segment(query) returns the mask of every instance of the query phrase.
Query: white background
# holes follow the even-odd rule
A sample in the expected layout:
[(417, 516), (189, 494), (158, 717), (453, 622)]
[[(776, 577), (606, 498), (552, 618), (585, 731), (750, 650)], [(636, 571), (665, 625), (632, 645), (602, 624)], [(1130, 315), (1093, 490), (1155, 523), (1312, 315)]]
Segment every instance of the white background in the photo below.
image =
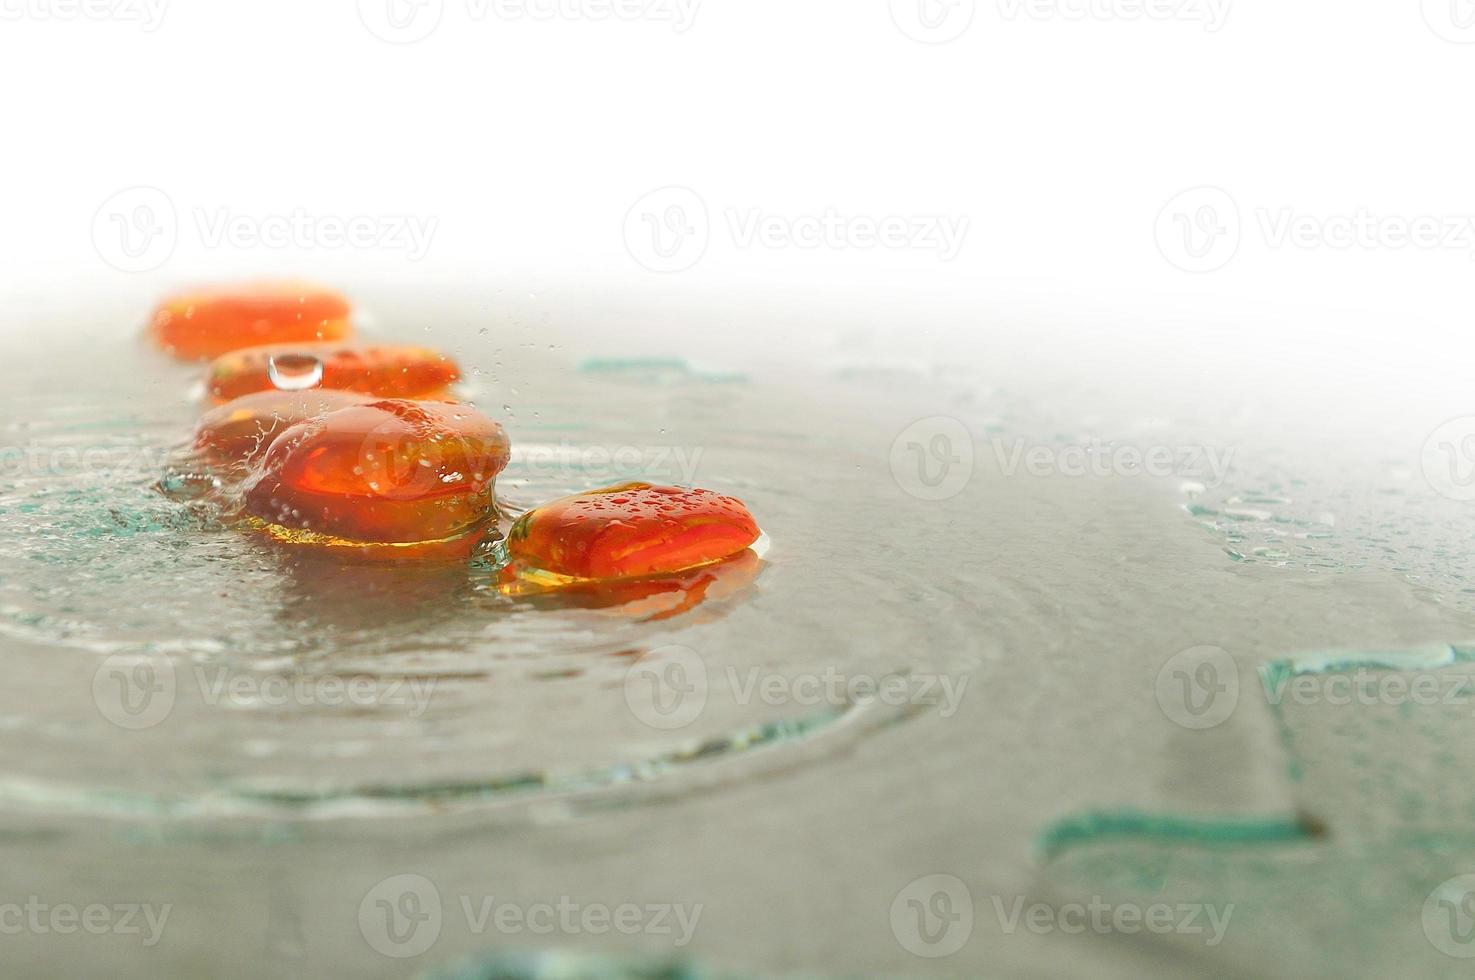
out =
[[(1265, 225), (1290, 214), (1321, 222), (1368, 213), (1399, 222), (1425, 216), (1456, 225), (1475, 213), (1470, 101), (1475, 65), (1475, 15), (1468, 1), (1152, 0), (1150, 17), (1142, 0), (893, 0), (684, 0), (693, 21), (680, 31), (671, 1), (647, 0), (648, 16), (605, 15), (612, 0), (422, 0), (413, 44), (380, 39), (391, 3), (415, 14), (414, 0), (85, 0), (0, 0), (0, 78), (5, 86), (0, 291), (11, 313), (68, 302), (85, 293), (151, 293), (192, 280), (281, 272), (415, 286), (468, 280), (512, 289), (589, 281), (640, 290), (791, 287), (815, 296), (944, 298), (995, 314), (1056, 318), (1125, 333), (1138, 318), (1183, 323), (1182, 351), (1193, 350), (1195, 324), (1215, 322), (1256, 342), (1267, 331), (1299, 331), (1309, 342), (1376, 361), (1387, 347), (1451, 373), (1470, 329), (1475, 228), (1455, 247), (1423, 248), (1362, 241), (1344, 247), (1277, 245)], [(732, 214), (799, 219), (829, 210), (852, 219), (965, 217), (968, 235), (951, 261), (929, 248), (767, 245), (735, 239)], [(230, 215), (250, 229), (297, 214), (316, 220), (434, 220), (434, 235), (418, 261), (400, 247), (350, 248), (315, 239), (289, 246), (208, 242), (200, 224)], [(651, 272), (628, 248), (626, 215), (650, 191), (675, 184), (695, 191), (711, 218), (704, 252), (682, 272)], [(1222, 269), (1185, 272), (1164, 229), (1197, 213), (1180, 191), (1207, 186), (1227, 193), (1241, 224)], [(177, 217), (168, 247), (135, 270), (108, 264), (110, 208), (133, 186), (157, 189)]]

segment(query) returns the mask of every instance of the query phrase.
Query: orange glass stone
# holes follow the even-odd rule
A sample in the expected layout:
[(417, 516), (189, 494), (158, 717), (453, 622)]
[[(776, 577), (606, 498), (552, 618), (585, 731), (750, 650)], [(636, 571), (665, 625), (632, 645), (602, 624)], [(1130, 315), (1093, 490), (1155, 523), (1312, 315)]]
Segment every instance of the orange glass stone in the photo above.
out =
[(315, 389), (304, 391), (265, 391), (242, 396), (206, 412), (196, 427), (195, 448), (217, 462), (238, 462), (266, 449), (277, 435), (291, 426), (339, 409), (374, 401), (373, 396), (338, 390)]
[(156, 344), (181, 359), (198, 360), (216, 357), (234, 350), (266, 344), (344, 340), (352, 335), (350, 303), (336, 292), (301, 282), (243, 284), (186, 292), (168, 298), (155, 310), (149, 330)]
[(253, 468), (244, 489), (244, 508), (278, 538), (296, 543), (328, 545), (436, 543), (461, 538), (486, 527), (495, 516), (493, 481), (509, 460), (510, 444), (502, 426), (464, 405), (396, 400), (382, 400), (335, 411), (290, 427), (279, 434)]
[(743, 551), (756, 541), (760, 532), (749, 511), (739, 500), (707, 490), (656, 486), (636, 481), (563, 498), (525, 513), (513, 526), (508, 537), (508, 555), (532, 569), (578, 579), (614, 579), (670, 573), (712, 562)]
[(383, 398), (421, 399), (439, 396), (460, 377), (459, 366), (443, 353), (424, 347), (385, 345), (360, 346), (326, 343), (267, 345), (232, 352), (215, 359), (208, 369), (206, 385), (209, 396), (218, 402), (284, 386), (273, 375), (281, 378), (288, 363), (294, 376), (303, 373), (303, 364), (311, 364), (313, 375), (321, 374), (315, 387), (354, 391)]

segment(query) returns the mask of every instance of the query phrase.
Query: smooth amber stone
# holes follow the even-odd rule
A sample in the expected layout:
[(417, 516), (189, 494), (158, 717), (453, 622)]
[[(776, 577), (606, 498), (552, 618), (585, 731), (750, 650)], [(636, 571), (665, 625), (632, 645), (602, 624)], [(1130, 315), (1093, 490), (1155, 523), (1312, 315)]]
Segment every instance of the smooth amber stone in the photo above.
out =
[(628, 483), (563, 498), (523, 514), (507, 536), (509, 557), (531, 568), (576, 579), (614, 579), (670, 573), (722, 559), (747, 549), (761, 533), (750, 513), (739, 500), (706, 490)]
[(236, 462), (245, 460), (257, 452), (265, 450), (276, 436), (289, 427), (339, 409), (375, 401), (374, 397), (354, 392), (322, 389), (303, 391), (264, 391), (243, 396), (216, 407), (201, 417), (196, 429), (195, 448), (217, 462)]
[(219, 403), (254, 392), (278, 388), (272, 377), (273, 358), (280, 366), (290, 360), (297, 371), (300, 364), (315, 359), (321, 366), (321, 377), (316, 387), (338, 390), (349, 390), (383, 398), (422, 399), (440, 395), (461, 376), (457, 364), (443, 353), (424, 347), (385, 345), (355, 346), (340, 343), (267, 345), (228, 353), (214, 360), (208, 370), (206, 384), (208, 395)]
[(276, 536), (301, 543), (427, 543), (450, 539), (486, 523), (496, 515), (492, 480), (507, 464), (511, 446), (502, 426), (464, 405), (397, 400), (382, 400), (334, 411), (290, 427), (279, 434), (254, 466), (243, 491), (246, 511), (276, 530)]
[(352, 335), (350, 302), (336, 292), (304, 283), (286, 282), (246, 284), (191, 291), (166, 298), (155, 311), (149, 330), (158, 346), (180, 358), (194, 360), (213, 358), (234, 350), (267, 344), (327, 341), (342, 341)]

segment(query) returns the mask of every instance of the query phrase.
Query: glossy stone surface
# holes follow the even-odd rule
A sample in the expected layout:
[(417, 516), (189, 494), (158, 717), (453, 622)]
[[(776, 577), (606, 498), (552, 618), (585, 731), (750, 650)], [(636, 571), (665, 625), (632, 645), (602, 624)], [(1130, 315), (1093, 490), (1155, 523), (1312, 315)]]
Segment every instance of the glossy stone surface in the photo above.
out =
[(300, 282), (242, 284), (195, 290), (168, 297), (156, 308), (148, 331), (157, 346), (182, 359), (198, 360), (216, 357), (231, 351), (267, 344), (343, 341), (352, 335), (351, 308), (346, 298), (333, 291)]
[(460, 378), (459, 366), (451, 358), (436, 350), (417, 346), (329, 344), (268, 345), (232, 352), (213, 360), (206, 377), (207, 394), (217, 402), (224, 402), (253, 392), (276, 389), (273, 364), (292, 363), (294, 372), (301, 372), (303, 363), (314, 359), (322, 365), (317, 388), (354, 391), (383, 398), (419, 399), (440, 397), (448, 386)]
[(514, 525), (508, 537), (509, 557), (534, 569), (578, 579), (616, 579), (670, 573), (726, 558), (746, 549), (758, 539), (760, 531), (746, 507), (737, 499), (702, 489), (686, 489), (642, 483), (627, 483), (563, 498), (525, 513)]
[(202, 416), (196, 428), (195, 448), (214, 462), (231, 463), (245, 460), (259, 451), (264, 451), (276, 436), (289, 427), (339, 409), (367, 403), (376, 400), (372, 396), (346, 391), (315, 389), (301, 392), (267, 391), (245, 395), (212, 409)]
[(277, 436), (248, 477), (243, 500), (248, 513), (271, 527), (305, 534), (277, 536), (312, 544), (315, 536), (351, 542), (407, 543), (441, 541), (485, 525), (494, 515), (493, 479), (509, 461), (510, 443), (501, 426), (465, 405), (395, 400), (382, 400), (338, 410), (290, 427)]

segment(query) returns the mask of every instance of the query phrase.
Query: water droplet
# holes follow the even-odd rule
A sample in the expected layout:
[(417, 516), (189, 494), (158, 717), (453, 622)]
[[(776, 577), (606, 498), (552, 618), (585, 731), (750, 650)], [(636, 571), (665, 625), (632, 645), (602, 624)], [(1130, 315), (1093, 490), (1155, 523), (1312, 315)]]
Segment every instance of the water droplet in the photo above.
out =
[(278, 390), (295, 391), (310, 389), (318, 386), (321, 382), (324, 370), (324, 365), (321, 359), (313, 355), (289, 353), (271, 356), (268, 365), (268, 375), (272, 383)]

